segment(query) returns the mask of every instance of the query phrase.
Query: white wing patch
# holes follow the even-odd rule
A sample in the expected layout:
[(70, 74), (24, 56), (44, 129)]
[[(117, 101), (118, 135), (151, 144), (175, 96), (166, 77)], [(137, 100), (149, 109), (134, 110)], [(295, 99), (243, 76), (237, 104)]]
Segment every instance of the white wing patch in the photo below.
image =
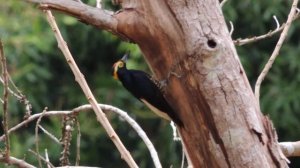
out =
[(153, 106), (144, 99), (141, 99), (142, 102), (156, 114), (161, 117), (167, 120), (171, 121), (171, 118), (165, 113), (161, 111), (155, 107)]

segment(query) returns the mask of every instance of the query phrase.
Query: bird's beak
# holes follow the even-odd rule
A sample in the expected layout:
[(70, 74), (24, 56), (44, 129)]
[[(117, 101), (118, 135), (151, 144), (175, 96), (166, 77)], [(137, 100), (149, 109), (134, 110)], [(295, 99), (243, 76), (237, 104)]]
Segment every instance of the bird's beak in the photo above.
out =
[(129, 55), (129, 53), (126, 53), (122, 58), (121, 60), (125, 62), (126, 63), (128, 59)]
[(117, 74), (118, 66), (117, 64), (120, 62), (116, 62), (116, 64), (115, 62), (112, 68), (113, 68), (113, 78), (117, 80), (119, 79)]

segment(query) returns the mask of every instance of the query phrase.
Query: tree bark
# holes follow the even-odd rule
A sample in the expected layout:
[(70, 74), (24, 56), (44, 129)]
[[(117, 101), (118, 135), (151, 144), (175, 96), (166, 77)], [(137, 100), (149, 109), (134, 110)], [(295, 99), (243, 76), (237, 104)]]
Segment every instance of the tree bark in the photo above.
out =
[[(118, 0), (123, 9), (113, 15), (107, 16), (113, 20), (111, 24), (104, 17), (99, 19), (89, 18), (89, 11), (68, 11), (69, 6), (64, 6), (65, 10), (57, 7), (57, 0), (40, 0), (51, 6), (45, 7), (63, 11), (95, 26), (108, 29), (112, 32), (137, 44), (141, 49), (148, 63), (157, 79), (168, 81), (164, 87), (168, 101), (174, 108), (183, 122), (184, 127), (179, 129), (188, 154), (195, 168), (206, 167), (223, 167), (234, 167), (238, 168), (245, 167), (262, 168), (273, 167), (288, 167), (277, 142), (277, 136), (270, 120), (262, 115), (243, 68), (240, 62), (228, 30), (218, 0), (202, 0)], [(73, 1), (72, 4), (81, 5)], [(34, 2), (39, 0), (28, 0)]]
[(125, 34), (138, 44), (151, 68), (158, 79), (168, 81), (165, 88), (168, 101), (176, 110), (184, 124), (184, 128), (180, 128), (181, 135), (192, 163), (194, 167), (287, 167), (277, 143), (277, 138), (270, 121), (262, 115), (237, 54), (222, 14), (218, 1), (205, 0), (201, 1), (193, 0), (188, 1), (158, 0), (128, 1), (124, 0), (122, 4), (124, 11), (117, 14), (118, 24), (118, 32)]

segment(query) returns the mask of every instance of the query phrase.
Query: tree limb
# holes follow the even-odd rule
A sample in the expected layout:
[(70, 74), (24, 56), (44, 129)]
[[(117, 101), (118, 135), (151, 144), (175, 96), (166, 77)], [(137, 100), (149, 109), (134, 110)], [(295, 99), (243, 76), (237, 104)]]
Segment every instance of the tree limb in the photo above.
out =
[(298, 0), (294, 0), (286, 23), (278, 41), (274, 50), (272, 54), (264, 68), (258, 78), (255, 85), (255, 96), (258, 102), (259, 102), (260, 91), (260, 87), (262, 82), (267, 74), (271, 68), (273, 64), (273, 63), (278, 55), (282, 45), (287, 35), (289, 29), (296, 13), (297, 12), (297, 8)]
[[(160, 168), (161, 166), (161, 162), (160, 164), (159, 158), (155, 149), (152, 143), (146, 134), (136, 121), (131, 118), (126, 112), (120, 109), (113, 106), (102, 104), (98, 104), (99, 107), (104, 111), (108, 111), (113, 112), (121, 116), (124, 120), (130, 124), (133, 129), (134, 129), (144, 142), (148, 149), (150, 153), (156, 168)], [(89, 105), (83, 105), (73, 109), (74, 110), (68, 111), (47, 111), (43, 114), (44, 113), (38, 113), (31, 116), (25, 120), (11, 128), (8, 131), (9, 134), (23, 127), (33, 121), (37, 119), (42, 115), (45, 117), (55, 116), (68, 115), (79, 113), (80, 111), (84, 112), (87, 111), (92, 110), (92, 106), (88, 104)], [(0, 136), (0, 141), (4, 141), (5, 135)]]
[[(235, 45), (240, 46), (251, 43), (264, 39), (271, 37), (276, 34), (280, 32), (285, 28), (286, 24), (284, 22), (279, 28), (277, 23), (276, 21), (277, 27), (275, 30), (272, 30), (267, 33), (262, 35), (256, 36), (249, 38), (242, 39), (240, 38), (233, 41)], [(294, 16), (292, 20), (294, 21), (295, 20), (300, 17), (300, 13), (296, 8), (297, 12)]]
[(36, 167), (28, 163), (23, 160), (19, 159), (16, 158), (11, 156), (7, 159), (5, 157), (1, 156), (0, 157), (0, 162), (4, 162), (11, 165), (14, 165), (20, 168), (36, 168)]
[(121, 158), (124, 159), (131, 168), (136, 168), (138, 167), (134, 160), (129, 152), (123, 144), (103, 112), (100, 107), (97, 106), (97, 101), (91, 90), (88, 85), (83, 75), (80, 71), (70, 51), (69, 50), (67, 45), (62, 36), (54, 18), (50, 10), (46, 10), (47, 19), (53, 31), (58, 43), (58, 45), (63, 54), (75, 77), (76, 82), (80, 85), (81, 88), (87, 99), (93, 108), (94, 111), (98, 121), (99, 121), (107, 133), (108, 135), (119, 151), (121, 155)]
[(298, 142), (283, 142), (279, 143), (279, 144), (281, 148), (281, 149), (286, 157), (298, 156), (299, 158), (300, 154), (300, 141), (296, 141)]
[(89, 24), (98, 28), (106, 30), (118, 36), (124, 40), (129, 42), (129, 38), (119, 32), (118, 32), (117, 28), (118, 20), (114, 17), (113, 13), (115, 13), (113, 11), (105, 10), (101, 8), (93, 7), (85, 4), (81, 2), (70, 0), (23, 0), (31, 3), (35, 3), (40, 4), (40, 8), (43, 9), (51, 9), (62, 12), (68, 15), (72, 16), (76, 18), (80, 21), (84, 23)]

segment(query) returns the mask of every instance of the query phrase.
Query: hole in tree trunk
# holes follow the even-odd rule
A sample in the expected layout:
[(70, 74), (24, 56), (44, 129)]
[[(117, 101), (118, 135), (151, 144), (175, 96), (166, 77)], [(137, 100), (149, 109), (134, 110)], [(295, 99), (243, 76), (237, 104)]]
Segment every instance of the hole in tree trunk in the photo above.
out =
[(215, 42), (216, 41), (211, 39), (207, 41), (207, 45), (211, 48), (215, 48), (217, 45), (217, 43)]

